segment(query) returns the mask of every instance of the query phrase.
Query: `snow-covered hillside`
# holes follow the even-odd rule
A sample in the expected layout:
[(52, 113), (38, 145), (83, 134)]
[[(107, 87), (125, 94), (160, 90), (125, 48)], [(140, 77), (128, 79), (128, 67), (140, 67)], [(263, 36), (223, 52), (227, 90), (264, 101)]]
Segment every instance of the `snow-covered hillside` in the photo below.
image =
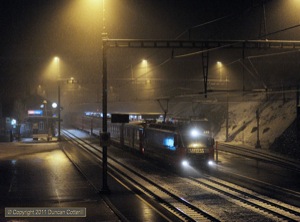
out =
[[(258, 109), (260, 118), (259, 123), (259, 137), (262, 148), (268, 149), (275, 139), (281, 135), (292, 123), (296, 117), (296, 100), (293, 96), (287, 99), (280, 95), (274, 95), (268, 98), (264, 98), (262, 95), (255, 101), (247, 101), (235, 103), (229, 103), (229, 114), (228, 129), (229, 141), (251, 146), (255, 146), (257, 141), (257, 123), (256, 112)], [(226, 121), (224, 120), (219, 131), (216, 136), (216, 140), (225, 141), (226, 137)]]

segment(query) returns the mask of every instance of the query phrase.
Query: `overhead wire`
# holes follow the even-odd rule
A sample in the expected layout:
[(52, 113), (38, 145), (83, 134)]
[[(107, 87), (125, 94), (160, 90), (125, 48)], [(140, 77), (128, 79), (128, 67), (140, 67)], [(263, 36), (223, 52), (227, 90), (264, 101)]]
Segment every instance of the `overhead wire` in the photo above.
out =
[[(255, 67), (252, 61), (253, 59), (265, 57), (269, 57), (281, 55), (289, 54), (293, 53), (298, 52), (300, 51), (299, 49), (295, 50), (282, 52), (279, 52), (266, 54), (253, 56), (248, 56), (247, 58), (252, 67), (255, 72), (257, 76), (257, 78), (259, 78), (262, 82), (264, 88), (267, 88), (267, 85), (263, 80), (257, 69)], [(251, 74), (253, 74), (252, 71)]]
[[(223, 48), (227, 48), (235, 44), (229, 44), (219, 47), (193, 52), (185, 54), (178, 55), (174, 55), (174, 48), (173, 51), (172, 49), (171, 56), (166, 59), (159, 64), (153, 67), (145, 73), (142, 74), (135, 78), (136, 79), (142, 78), (147, 75), (147, 74), (152, 72), (156, 69), (166, 64), (174, 59), (178, 59), (186, 57), (195, 56), (199, 55), (205, 52), (211, 51), (215, 51)], [(236, 14), (231, 14), (217, 18), (207, 22), (205, 22), (201, 24), (193, 26), (187, 29), (178, 35), (175, 39), (179, 39), (187, 33), (191, 34), (190, 33), (191, 30), (194, 29), (200, 28), (229, 18), (234, 17), (241, 14), (242, 13), (240, 12)], [(259, 74), (257, 70), (251, 61), (251, 59), (255, 57), (253, 55), (252, 57), (248, 57), (248, 59), (255, 72), (255, 73), (251, 72), (247, 66), (240, 61), (240, 59), (233, 62), (237, 62), (241, 63), (244, 68), (254, 77), (259, 78)], [(258, 5), (250, 7), (241, 12), (243, 13), (252, 9)], [(127, 70), (132, 67), (132, 65), (125, 67), (122, 72), (126, 71)], [(156, 54), (157, 53), (153, 53), (152, 55), (147, 57), (146, 59), (148, 59)], [(139, 63), (137, 63), (133, 65), (135, 66)], [(124, 82), (123, 86), (127, 84), (125, 83)], [(294, 26), (290, 28), (294, 28), (296, 26)], [(123, 85), (119, 85), (120, 88)], [(269, 35), (268, 33), (267, 35), (263, 35), (265, 36)], [(263, 83), (264, 85), (265, 87), (265, 83)], [(274, 33), (269, 33), (272, 34)]]
[[(186, 33), (192, 29), (200, 28), (201, 27), (223, 20), (232, 16), (232, 14), (224, 16), (223, 16), (219, 18), (213, 20), (191, 27), (178, 35), (175, 39), (178, 39)], [(150, 73), (154, 70), (166, 64), (175, 58), (181, 58), (180, 54), (178, 57), (175, 57), (174, 54), (174, 48), (171, 52), (171, 56), (166, 59), (165, 60), (154, 67), (153, 67), (145, 73), (142, 74), (138, 77), (135, 78), (137, 79), (141, 78), (145, 76), (149, 73)], [(130, 68), (131, 68), (132, 65), (128, 65), (125, 69), (124, 68), (122, 72), (124, 72)], [(155, 53), (150, 56), (147, 57), (146, 60), (155, 55), (157, 53)], [(201, 52), (196, 52), (197, 54), (201, 54)], [(137, 63), (133, 66), (135, 66), (139, 63)], [(184, 57), (184, 55), (181, 56)], [(215, 50), (217, 50), (216, 48)], [(123, 85), (125, 85), (124, 83)]]

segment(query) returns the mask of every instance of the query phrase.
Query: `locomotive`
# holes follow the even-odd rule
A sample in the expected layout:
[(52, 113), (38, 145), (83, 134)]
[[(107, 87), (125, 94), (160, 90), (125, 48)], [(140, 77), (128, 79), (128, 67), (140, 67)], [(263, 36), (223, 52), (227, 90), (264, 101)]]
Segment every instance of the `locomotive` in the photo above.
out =
[[(144, 155), (158, 160), (162, 160), (172, 164), (193, 165), (206, 162), (213, 160), (214, 154), (214, 139), (210, 131), (209, 123), (205, 118), (200, 120), (192, 120), (173, 123), (148, 123), (140, 121), (126, 123), (112, 123), (108, 120), (108, 132), (110, 132), (111, 138), (111, 142), (117, 144), (121, 147), (127, 147), (128, 149), (136, 151)], [(84, 130), (94, 135), (99, 136), (102, 125), (102, 119), (98, 117), (88, 116), (82, 116), (73, 121), (73, 126), (79, 129)]]
[(202, 163), (213, 159), (214, 144), (214, 140), (211, 136), (210, 131), (207, 127), (209, 121), (203, 120), (199, 120), (197, 121), (191, 121), (183, 123), (173, 124), (165, 124), (161, 123), (151, 124), (144, 128), (144, 149), (153, 156), (160, 157), (169, 160), (171, 163), (192, 164)]

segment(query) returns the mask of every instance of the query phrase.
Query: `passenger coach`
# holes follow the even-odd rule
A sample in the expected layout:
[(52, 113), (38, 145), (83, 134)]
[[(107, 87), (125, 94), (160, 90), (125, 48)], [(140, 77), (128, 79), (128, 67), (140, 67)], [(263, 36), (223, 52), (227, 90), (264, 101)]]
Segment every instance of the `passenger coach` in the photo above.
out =
[[(114, 123), (108, 122), (108, 132), (110, 132), (112, 142), (117, 144), (121, 147), (127, 147), (128, 149), (136, 151), (144, 155), (173, 164), (189, 164), (194, 165), (207, 162), (214, 159), (214, 140), (210, 131), (210, 127), (209, 122), (205, 119), (200, 119), (202, 120), (185, 121), (174, 123), (147, 123), (136, 121), (138, 122), (122, 123)], [(91, 134), (99, 136), (101, 130), (102, 120), (101, 118), (93, 118), (85, 116), (81, 117), (72, 123), (75, 123), (77, 128), (87, 131)]]

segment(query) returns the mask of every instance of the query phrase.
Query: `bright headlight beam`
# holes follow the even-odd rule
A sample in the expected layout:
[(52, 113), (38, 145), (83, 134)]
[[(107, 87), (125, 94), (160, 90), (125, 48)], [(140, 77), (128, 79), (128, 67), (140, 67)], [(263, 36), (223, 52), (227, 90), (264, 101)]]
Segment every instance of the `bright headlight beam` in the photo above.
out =
[(196, 137), (200, 135), (200, 131), (196, 129), (192, 129), (191, 132), (190, 132), (192, 137)]
[(214, 166), (215, 164), (215, 162), (211, 160), (209, 161), (208, 162), (209, 167), (210, 166)]
[(189, 162), (187, 160), (183, 160), (182, 162), (182, 166), (186, 167), (189, 166)]

